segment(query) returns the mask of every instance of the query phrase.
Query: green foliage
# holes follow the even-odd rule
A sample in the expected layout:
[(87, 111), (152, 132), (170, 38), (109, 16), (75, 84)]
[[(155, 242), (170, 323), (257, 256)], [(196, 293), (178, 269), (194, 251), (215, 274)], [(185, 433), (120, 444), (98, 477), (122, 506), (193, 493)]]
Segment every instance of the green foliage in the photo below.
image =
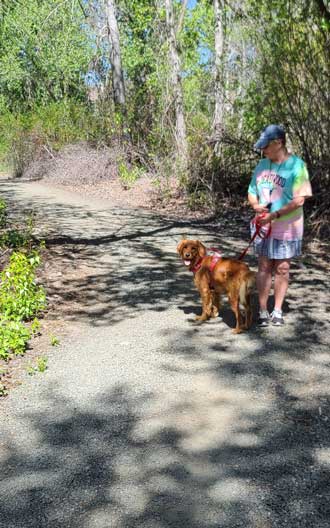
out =
[(41, 286), (37, 286), (35, 282), (35, 270), (40, 262), (40, 258), (37, 252), (35, 251), (28, 255), (18, 252), (12, 253), (9, 264), (3, 271), (0, 276), (0, 358), (6, 360), (13, 355), (20, 355), (24, 353), (27, 343), (33, 334), (36, 334), (40, 328), (40, 322), (35, 318), (29, 328), (23, 321), (27, 320), (45, 308), (46, 304), (46, 299), (44, 290)]
[(120, 181), (124, 189), (129, 189), (134, 186), (136, 182), (141, 176), (143, 173), (143, 168), (136, 166), (128, 167), (124, 160), (118, 163), (118, 172)]
[(88, 139), (92, 137), (96, 126), (95, 116), (91, 110), (86, 104), (67, 98), (63, 100), (49, 103), (47, 106), (43, 106), (35, 109), (33, 116), (34, 127), (42, 131), (46, 143), (52, 145), (55, 149), (59, 148), (65, 144)]
[(25, 222), (25, 227), (10, 227), (3, 231), (3, 232), (0, 236), (0, 248), (22, 249), (23, 248), (28, 249), (28, 250), (32, 248), (33, 238), (32, 234), (34, 225), (34, 214), (30, 212), (30, 214)]
[(7, 206), (6, 202), (2, 199), (0, 197), (0, 228), (4, 228), (6, 226), (7, 220)]
[(0, 313), (8, 319), (17, 321), (29, 319), (44, 309), (46, 305), (46, 296), (43, 287), (36, 284), (35, 275), (35, 271), (40, 262), (40, 258), (37, 252), (35, 251), (28, 255), (20, 252), (13, 252), (10, 258), (9, 264), (0, 275), (1, 280), (0, 291)]
[(37, 359), (37, 368), (38, 372), (43, 373), (47, 368), (48, 358), (46, 357), (42, 357), (42, 356)]
[(25, 245), (26, 240), (25, 236), (23, 232), (17, 229), (10, 229), (1, 235), (0, 240), (0, 247), (17, 248), (21, 247)]
[[(34, 214), (30, 213), (25, 222), (25, 227), (21, 229), (8, 227), (0, 236), (0, 247), (9, 250), (16, 249), (11, 254), (8, 264), (0, 274), (0, 359), (7, 360), (14, 355), (24, 354), (28, 342), (32, 335), (36, 335), (40, 329), (40, 323), (35, 317), (29, 328), (26, 322), (45, 308), (46, 304), (46, 297), (44, 289), (36, 283), (35, 271), (40, 264), (40, 255), (36, 249), (32, 249), (33, 245), (32, 233), (34, 225)], [(6, 203), (0, 199), (0, 216), (2, 226), (6, 223)], [(0, 383), (0, 396), (7, 395), (6, 387)]]
[(25, 324), (18, 320), (10, 320), (5, 317), (0, 316), (0, 358), (6, 360), (12, 355), (21, 355), (25, 353), (26, 345), (29, 340), (31, 336), (30, 330)]
[(8, 395), (8, 390), (7, 390), (5, 385), (4, 384), (0, 382), (0, 397), (3, 397)]
[(85, 32), (83, 14), (78, 0), (73, 0), (69, 2), (54, 2), (54, 0), (26, 0), (22, 2), (12, 2), (10, 8), (8, 3), (1, 7), (0, 30), (0, 66), (2, 74), (0, 81), (0, 90), (2, 97), (2, 104), (13, 110), (29, 109), (36, 105), (59, 100), (67, 96), (82, 98), (85, 91), (83, 86), (82, 77), (87, 70), (92, 50), (92, 43)]
[(60, 343), (59, 339), (55, 335), (51, 335), (50, 338), (50, 342), (51, 346), (58, 346)]
[[(36, 107), (30, 111), (22, 113), (0, 113), (0, 158), (8, 160), (13, 176), (20, 177), (33, 160), (47, 157), (52, 150), (56, 150), (68, 143), (73, 143), (81, 140), (98, 139), (108, 134), (103, 122), (105, 114), (99, 115), (83, 103), (68, 99), (55, 102), (51, 102), (44, 106)], [(113, 122), (112, 113), (109, 121)]]
[(32, 376), (37, 373), (42, 373), (46, 371), (47, 370), (48, 358), (46, 357), (41, 356), (37, 358), (37, 362), (35, 366), (28, 365), (27, 370), (28, 374)]
[(40, 333), (41, 328), (41, 324), (39, 320), (36, 318), (34, 318), (30, 326), (31, 331), (34, 336)]
[(193, 211), (203, 210), (205, 208), (210, 206), (210, 198), (206, 191), (200, 190), (195, 191), (197, 192), (191, 193), (189, 194), (188, 199), (188, 204), (189, 208)]

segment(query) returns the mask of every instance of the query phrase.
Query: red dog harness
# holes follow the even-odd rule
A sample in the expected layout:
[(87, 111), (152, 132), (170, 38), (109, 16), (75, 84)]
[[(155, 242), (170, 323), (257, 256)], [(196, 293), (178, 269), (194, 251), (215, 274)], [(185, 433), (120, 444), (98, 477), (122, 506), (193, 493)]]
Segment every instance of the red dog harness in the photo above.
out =
[[(222, 258), (221, 254), (218, 250), (214, 248), (210, 248), (210, 251), (215, 252), (213, 253), (211, 262), (209, 266), (209, 270), (212, 272), (214, 269), (218, 261)], [(204, 257), (201, 257), (191, 270), (194, 274), (201, 268), (203, 261), (205, 257), (209, 255), (207, 255)]]

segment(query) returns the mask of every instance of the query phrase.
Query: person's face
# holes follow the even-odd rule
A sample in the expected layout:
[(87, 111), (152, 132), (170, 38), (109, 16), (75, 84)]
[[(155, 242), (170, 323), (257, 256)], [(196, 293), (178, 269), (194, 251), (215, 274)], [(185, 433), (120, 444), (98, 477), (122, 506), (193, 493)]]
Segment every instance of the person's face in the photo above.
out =
[(266, 147), (262, 149), (261, 149), (264, 156), (271, 159), (276, 158), (277, 156), (280, 152), (282, 148), (282, 142), (279, 138), (274, 140), (270, 141)]

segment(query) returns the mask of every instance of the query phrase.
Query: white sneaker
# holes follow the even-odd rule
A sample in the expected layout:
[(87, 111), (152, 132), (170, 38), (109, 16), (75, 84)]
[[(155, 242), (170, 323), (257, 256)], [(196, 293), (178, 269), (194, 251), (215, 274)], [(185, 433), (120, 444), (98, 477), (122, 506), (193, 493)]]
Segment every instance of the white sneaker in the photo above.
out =
[(275, 326), (282, 326), (284, 325), (284, 321), (282, 313), (282, 311), (276, 310), (274, 310), (270, 316), (272, 324)]
[(269, 325), (270, 319), (270, 315), (268, 311), (266, 310), (262, 310), (259, 312), (259, 316), (257, 324), (261, 327), (265, 327)]

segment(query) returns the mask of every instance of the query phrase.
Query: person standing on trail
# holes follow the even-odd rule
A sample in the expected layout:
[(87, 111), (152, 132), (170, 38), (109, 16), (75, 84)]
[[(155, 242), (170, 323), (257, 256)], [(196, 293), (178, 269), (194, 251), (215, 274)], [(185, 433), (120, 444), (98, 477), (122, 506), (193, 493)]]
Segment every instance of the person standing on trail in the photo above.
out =
[[(269, 230), (266, 238), (256, 237), (254, 244), (255, 253), (258, 258), (257, 284), (260, 308), (258, 326), (268, 326), (270, 322), (277, 326), (282, 326), (284, 322), (282, 308), (289, 282), (290, 260), (301, 255), (304, 222), (303, 213), (303, 205), (306, 198), (313, 195), (305, 162), (295, 155), (288, 152), (286, 145), (286, 134), (284, 129), (279, 125), (272, 124), (265, 127), (254, 147), (262, 152), (263, 157), (255, 169), (248, 190), (248, 201), (258, 217), (259, 226)], [(273, 313), (269, 314), (267, 304), (274, 275), (274, 291), (275, 303)]]

